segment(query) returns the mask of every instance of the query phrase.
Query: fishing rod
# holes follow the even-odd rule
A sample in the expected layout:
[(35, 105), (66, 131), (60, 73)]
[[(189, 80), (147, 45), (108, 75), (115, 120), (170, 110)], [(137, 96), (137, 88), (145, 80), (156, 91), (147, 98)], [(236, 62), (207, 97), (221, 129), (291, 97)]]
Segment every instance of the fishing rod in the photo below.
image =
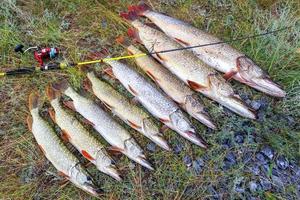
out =
[[(106, 58), (96, 60), (73, 63), (64, 62), (58, 63), (51, 63), (44, 66), (43, 61), (44, 57), (51, 57), (50, 53), (54, 48), (49, 48), (45, 48), (38, 52), (34, 54), (36, 60), (41, 64), (40, 68), (34, 68), (36, 67), (28, 68), (24, 68), (10, 71), (6, 72), (0, 72), (0, 77), (7, 76), (22, 74), (30, 74), (36, 71), (56, 70), (60, 69), (64, 69), (68, 67), (82, 66), (84, 65), (100, 63), (108, 61), (113, 61), (127, 59), (136, 58), (144, 56), (149, 56), (161, 53), (166, 53), (171, 52), (191, 49), (222, 44), (232, 43), (233, 42), (260, 37), (267, 35), (278, 33), (291, 28), (291, 26), (271, 31), (264, 32), (264, 33), (247, 36), (236, 38), (234, 39), (221, 41), (217, 42), (198, 45), (166, 50), (160, 51), (154, 51), (146, 53), (142, 53), (138, 54), (122, 56)], [(18, 45), (15, 50), (16, 52), (18, 51), (22, 52), (23, 45)], [(55, 48), (55, 56), (58, 54), (58, 50), (59, 49)], [(40, 57), (36, 57), (37, 54)], [(43, 52), (45, 53), (40, 53)]]

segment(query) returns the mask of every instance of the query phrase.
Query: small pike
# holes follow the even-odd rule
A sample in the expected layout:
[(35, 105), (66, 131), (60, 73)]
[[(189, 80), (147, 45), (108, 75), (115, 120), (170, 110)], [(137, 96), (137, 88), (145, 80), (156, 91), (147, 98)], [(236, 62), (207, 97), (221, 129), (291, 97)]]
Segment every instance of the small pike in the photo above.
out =
[[(223, 105), (233, 111), (242, 116), (254, 119), (256, 118), (255, 114), (245, 105), (241, 99), (233, 90), (229, 83), (213, 69), (199, 59), (193, 52), (186, 50), (179, 51), (176, 51), (154, 55), (162, 64), (194, 90), (199, 92)], [(129, 20), (136, 30), (132, 29), (129, 30), (129, 35), (136, 37), (139, 41), (145, 45), (149, 52), (159, 52), (165, 50), (183, 48), (180, 44), (170, 38), (162, 32), (148, 26), (139, 21), (135, 12), (130, 12), (121, 14), (125, 19)]]
[(67, 81), (63, 81), (57, 84), (53, 84), (53, 87), (57, 90), (62, 92), (71, 98), (74, 101), (68, 102), (69, 107), (71, 107), (77, 112), (81, 114), (84, 118), (88, 120), (91, 125), (96, 129), (108, 143), (112, 145), (111, 150), (113, 151), (120, 152), (145, 167), (152, 170), (153, 169), (143, 153), (143, 151), (130, 134), (107, 113), (91, 100), (84, 97), (80, 95), (72, 88), (68, 85)]
[(105, 150), (103, 146), (92, 134), (88, 132), (78, 120), (71, 114), (64, 109), (59, 103), (60, 95), (57, 91), (54, 91), (52, 87), (48, 86), (46, 89), (46, 93), (51, 105), (54, 110), (49, 110), (50, 115), (53, 121), (61, 128), (62, 132), (62, 137), (76, 147), (77, 150), (87, 159), (96, 166), (98, 170), (102, 171), (102, 172), (111, 176), (120, 182), (121, 180), (120, 176), (115, 167), (112, 163), (112, 160)]
[[(244, 54), (235, 49), (229, 45), (224, 43), (224, 44), (215, 45), (192, 49), (202, 61), (219, 71), (225, 73), (224, 78), (229, 79), (233, 78), (234, 79), (272, 96), (283, 97), (287, 94), (277, 84), (271, 81), (269, 76), (256, 64)], [(212, 43), (221, 42), (219, 39), (194, 27), (187, 23), (182, 21), (151, 10), (147, 5), (143, 3), (137, 6), (130, 6), (129, 9), (136, 12), (140, 15), (147, 17), (149, 19), (164, 32), (171, 37), (184, 46), (193, 46)]]
[(166, 95), (160, 91), (143, 77), (128, 66), (127, 65), (117, 61), (107, 61), (106, 63), (112, 66), (113, 73), (116, 77), (129, 92), (136, 97), (139, 102), (155, 117), (182, 136), (194, 143), (204, 148), (207, 148), (206, 143), (200, 138), (196, 135), (196, 131), (192, 126), (190, 122), (184, 115), (178, 106), (170, 99)]
[[(156, 84), (158, 84), (163, 91), (176, 102), (189, 114), (202, 123), (209, 127), (209, 128), (216, 129), (216, 127), (206, 111), (204, 111), (204, 106), (200, 102), (195, 92), (193, 91), (185, 84), (174, 75), (168, 70), (162, 66), (150, 56), (145, 56), (141, 57), (134, 58), (137, 64)], [(123, 44), (130, 54), (139, 54), (144, 53), (138, 49), (124, 40)]]
[(106, 106), (108, 108), (116, 115), (122, 119), (127, 124), (147, 137), (158, 145), (164, 149), (169, 151), (170, 149), (167, 143), (160, 132), (158, 127), (155, 123), (147, 113), (137, 106), (133, 104), (125, 97), (117, 91), (109, 84), (97, 78), (93, 72), (88, 72), (87, 76), (91, 84), (91, 88), (93, 92)]
[(39, 146), (46, 157), (54, 166), (58, 170), (60, 174), (64, 176), (74, 184), (78, 187), (91, 194), (98, 197), (104, 192), (101, 189), (96, 187), (92, 179), (85, 169), (80, 165), (79, 161), (66, 147), (60, 139), (56, 134), (51, 126), (39, 115), (38, 102), (38, 97), (36, 93), (31, 93), (29, 97), (29, 108), (31, 116), (28, 116), (27, 121), (28, 126), (30, 130), (33, 134)]

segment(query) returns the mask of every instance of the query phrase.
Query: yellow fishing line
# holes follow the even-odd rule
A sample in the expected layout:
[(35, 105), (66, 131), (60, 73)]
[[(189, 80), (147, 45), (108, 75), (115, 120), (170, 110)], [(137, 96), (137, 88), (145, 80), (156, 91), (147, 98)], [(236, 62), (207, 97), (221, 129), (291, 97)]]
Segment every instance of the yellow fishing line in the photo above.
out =
[(112, 61), (126, 59), (135, 58), (144, 56), (148, 55), (145, 53), (139, 53), (141, 54), (136, 54), (132, 55), (122, 56), (110, 58), (106, 58), (98, 60), (90, 61), (81, 62), (77, 63), (78, 66), (83, 65), (93, 64), (107, 61)]

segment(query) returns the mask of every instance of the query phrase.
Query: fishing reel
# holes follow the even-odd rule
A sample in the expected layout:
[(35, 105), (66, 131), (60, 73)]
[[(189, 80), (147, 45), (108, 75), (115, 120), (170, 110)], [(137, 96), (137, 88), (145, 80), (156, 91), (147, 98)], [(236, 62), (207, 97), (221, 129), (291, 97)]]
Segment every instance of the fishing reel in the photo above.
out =
[(41, 48), (37, 46), (30, 47), (25, 50), (23, 50), (24, 46), (25, 45), (19, 44), (15, 47), (14, 51), (18, 53), (18, 52), (22, 53), (26, 53), (27, 51), (31, 51), (33, 50), (34, 59), (39, 63), (41, 68), (44, 66), (45, 66), (44, 61), (46, 60), (53, 59), (57, 57), (59, 53), (59, 49), (55, 47), (51, 48), (50, 47), (42, 48)]

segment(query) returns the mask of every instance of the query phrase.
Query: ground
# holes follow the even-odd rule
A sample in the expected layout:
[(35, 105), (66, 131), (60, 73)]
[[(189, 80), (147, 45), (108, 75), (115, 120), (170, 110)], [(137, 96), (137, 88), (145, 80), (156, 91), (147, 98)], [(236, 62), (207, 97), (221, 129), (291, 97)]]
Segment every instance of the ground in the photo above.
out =
[[(170, 141), (173, 151), (166, 152), (153, 145), (148, 139), (129, 129), (145, 150), (149, 158), (155, 167), (155, 171), (149, 171), (131, 162), (123, 156), (115, 158), (125, 180), (118, 183), (111, 178), (97, 171), (89, 164), (88, 169), (94, 177), (96, 181), (106, 192), (102, 199), (300, 199), (300, 149), (299, 145), (300, 137), (300, 68), (300, 45), (299, 2), (291, 0), (276, 1), (272, 0), (220, 0), (201, 1), (183, 0), (150, 0), (146, 2), (156, 10), (186, 21), (223, 39), (228, 39), (260, 33), (269, 30), (290, 26), (288, 30), (272, 35), (237, 42), (231, 44), (249, 56), (265, 70), (287, 91), (287, 97), (280, 99), (270, 97), (232, 80), (234, 88), (252, 108), (257, 111), (259, 117), (256, 121), (245, 119), (234, 114), (213, 102), (204, 98), (204, 103), (220, 128), (214, 132), (193, 120), (199, 132), (210, 144), (210, 148), (205, 151), (188, 142), (171, 131), (166, 131), (166, 138)], [(58, 46), (61, 50), (60, 59), (75, 61), (85, 60), (90, 52), (96, 52), (106, 47), (115, 55), (124, 54), (124, 50), (116, 44), (115, 38), (120, 35), (124, 35), (129, 25), (119, 17), (118, 13), (125, 10), (128, 5), (138, 3), (138, 1), (65, 0), (1, 0), (0, 5), (0, 58), (1, 70), (15, 69), (19, 67), (37, 65), (30, 54), (16, 54), (13, 50), (16, 44), (47, 46)], [(59, 176), (54, 168), (45, 158), (39, 149), (32, 135), (28, 130), (25, 121), (28, 114), (27, 99), (29, 93), (34, 90), (40, 91), (43, 102), (42, 115), (50, 121), (47, 111), (48, 104), (44, 94), (45, 86), (49, 83), (65, 78), (69, 80), (75, 88), (81, 91), (84, 74), (77, 69), (66, 70), (0, 79), (0, 199), (93, 199), (89, 195), (70, 184), (66, 184), (63, 178)], [(113, 81), (114, 86), (127, 95), (125, 91), (117, 81)], [(103, 65), (95, 65), (95, 70), (100, 71)]]

